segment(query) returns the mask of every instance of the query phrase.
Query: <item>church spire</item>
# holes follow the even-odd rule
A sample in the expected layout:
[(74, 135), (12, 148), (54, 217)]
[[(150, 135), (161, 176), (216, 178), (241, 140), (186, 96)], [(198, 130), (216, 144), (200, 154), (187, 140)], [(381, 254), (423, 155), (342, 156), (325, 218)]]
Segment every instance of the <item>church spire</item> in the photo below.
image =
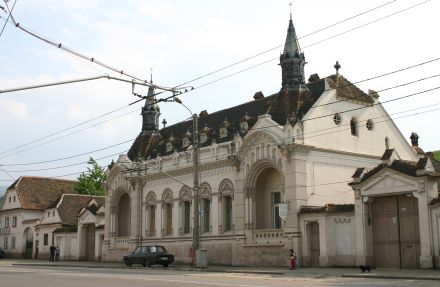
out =
[[(154, 132), (157, 132), (159, 129), (159, 124), (160, 108), (156, 102), (155, 91), (153, 84), (149, 88), (144, 107), (142, 109), (142, 115), (143, 119), (142, 132), (140, 132), (144, 135), (150, 135)], [(149, 83), (151, 84), (153, 83), (152, 78)]]
[(304, 69), (304, 65), (306, 64), (304, 55), (301, 51), (300, 47), (292, 19), (292, 13), (290, 13), (290, 17), (286, 40), (283, 53), (280, 57), (280, 64), (282, 68), (282, 88), (284, 89), (296, 91), (307, 90), (307, 86), (305, 84)]

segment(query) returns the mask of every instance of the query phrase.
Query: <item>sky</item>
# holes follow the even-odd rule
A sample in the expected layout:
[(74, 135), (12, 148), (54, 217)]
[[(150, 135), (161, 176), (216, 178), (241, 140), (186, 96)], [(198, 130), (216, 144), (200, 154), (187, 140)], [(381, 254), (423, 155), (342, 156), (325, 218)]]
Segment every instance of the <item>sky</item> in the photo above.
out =
[[(209, 113), (252, 100), (254, 93), (260, 91), (267, 96), (277, 92), (281, 86), (281, 73), (278, 58), (283, 49), (290, 13), (290, 1), (236, 0), (211, 1), (201, 0), (172, 1), (54, 0), (18, 0), (12, 14), (20, 25), (55, 42), (142, 79), (150, 79), (151, 71), (154, 84), (169, 87), (176, 86), (261, 53), (259, 56), (190, 83), (195, 89), (179, 97), (194, 114), (206, 109)], [(339, 0), (294, 0), (292, 7), (293, 20), (307, 63), (305, 67), (306, 79), (313, 73), (323, 77), (336, 73), (333, 66), (338, 60), (342, 67), (339, 72), (351, 82), (364, 81), (356, 85), (366, 92), (370, 89), (378, 91), (382, 102), (413, 94), (421, 94), (383, 104), (407, 140), (412, 132), (418, 132), (420, 146), (426, 151), (440, 149), (437, 133), (440, 117), (440, 90), (425, 91), (439, 87), (440, 60), (368, 81), (364, 80), (439, 58), (440, 45), (435, 28), (440, 26), (440, 1), (410, 0), (379, 0), (361, 1)], [(0, 186), (8, 185), (21, 175), (51, 176), (75, 179), (79, 172), (86, 170), (88, 158), (92, 155), (104, 167), (121, 153), (126, 152), (141, 129), (140, 103), (127, 106), (138, 98), (133, 95), (131, 83), (104, 79), (92, 81), (5, 93), (0, 93)], [(22, 31), (11, 24), (7, 24), (0, 38), (0, 90), (105, 75), (124, 77), (102, 67), (69, 54)], [(177, 103), (161, 103), (160, 123), (165, 118), (168, 125), (187, 119), (190, 113)], [(136, 86), (135, 93), (146, 95), (147, 87)], [(7, 15), (0, 10), (0, 28), (4, 25)], [(49, 135), (74, 126), (76, 127), (53, 136)], [(90, 121), (89, 120), (118, 109), (120, 110)], [(400, 12), (419, 3), (419, 6)], [(10, 0), (8, 5), (12, 7), (14, 0)], [(163, 92), (159, 97), (171, 95)]]

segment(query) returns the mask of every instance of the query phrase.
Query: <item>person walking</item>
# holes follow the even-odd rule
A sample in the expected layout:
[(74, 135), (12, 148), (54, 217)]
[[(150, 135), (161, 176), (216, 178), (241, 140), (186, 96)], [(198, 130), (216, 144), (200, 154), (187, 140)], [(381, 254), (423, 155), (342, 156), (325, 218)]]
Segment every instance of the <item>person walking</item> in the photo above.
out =
[(55, 258), (56, 247), (52, 244), (50, 247), (50, 256), (49, 260), (52, 262), (54, 262)]
[(55, 261), (59, 261), (60, 251), (60, 250), (59, 246), (56, 246), (55, 255)]
[(291, 249), (289, 250), (290, 260), (290, 270), (295, 270), (295, 258), (296, 254), (293, 249)]

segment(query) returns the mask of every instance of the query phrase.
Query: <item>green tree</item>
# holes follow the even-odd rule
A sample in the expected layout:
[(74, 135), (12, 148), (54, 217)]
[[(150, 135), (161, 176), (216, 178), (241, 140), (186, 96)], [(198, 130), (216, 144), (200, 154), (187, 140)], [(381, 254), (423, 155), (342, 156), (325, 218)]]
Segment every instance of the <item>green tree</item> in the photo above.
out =
[(107, 175), (105, 173), (105, 169), (98, 165), (98, 163), (91, 157), (88, 162), (93, 167), (87, 167), (88, 171), (81, 173), (78, 179), (78, 183), (74, 186), (74, 190), (81, 194), (90, 195), (104, 196), (106, 192), (102, 185), (102, 184), (106, 179)]

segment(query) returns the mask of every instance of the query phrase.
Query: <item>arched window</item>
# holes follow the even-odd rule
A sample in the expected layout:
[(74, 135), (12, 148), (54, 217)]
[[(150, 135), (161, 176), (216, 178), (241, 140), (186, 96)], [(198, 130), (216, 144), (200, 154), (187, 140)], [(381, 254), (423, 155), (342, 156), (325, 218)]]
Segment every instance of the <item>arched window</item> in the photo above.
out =
[(151, 191), (147, 194), (146, 201), (146, 223), (145, 221), (146, 227), (146, 235), (150, 237), (152, 237), (156, 236), (156, 197), (155, 192)]
[(357, 122), (355, 118), (352, 118), (350, 122), (351, 134), (351, 135), (356, 136), (358, 136), (358, 131)]
[(233, 230), (233, 197), (234, 196), (233, 191), (233, 183), (228, 179), (223, 179), (219, 186), (219, 191), (220, 195), (219, 202), (220, 217), (219, 220), (220, 224), (219, 229), (220, 232), (227, 232)]
[(164, 220), (162, 228), (162, 232), (163, 236), (171, 236), (173, 232), (172, 216), (173, 204), (173, 194), (171, 190), (169, 189), (165, 189), (162, 195), (162, 208), (163, 216)]
[(181, 216), (179, 232), (180, 235), (190, 234), (191, 230), (191, 211), (192, 197), (192, 193), (190, 188), (186, 186), (183, 186), (179, 193), (179, 197), (180, 203), (179, 202), (180, 210), (180, 214)]
[(206, 233), (211, 232), (211, 188), (209, 184), (207, 183), (203, 183), (200, 185), (201, 203), (202, 216), (201, 221), (201, 229), (203, 233)]
[(130, 204), (130, 198), (128, 194), (129, 193), (124, 193), (119, 199), (117, 210), (118, 211), (117, 215), (118, 221), (117, 220), (118, 226), (118, 231), (117, 236), (120, 237), (125, 237), (130, 235), (131, 211)]

